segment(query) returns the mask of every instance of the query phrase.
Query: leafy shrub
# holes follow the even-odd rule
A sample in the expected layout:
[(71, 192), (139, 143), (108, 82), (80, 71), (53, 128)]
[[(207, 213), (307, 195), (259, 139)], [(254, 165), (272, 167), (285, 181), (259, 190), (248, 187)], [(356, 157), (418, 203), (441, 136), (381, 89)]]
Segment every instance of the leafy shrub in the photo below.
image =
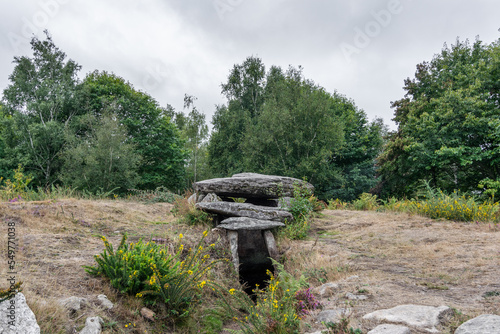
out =
[(500, 219), (500, 203), (494, 203), (490, 200), (485, 202), (479, 202), (472, 196), (468, 196), (455, 190), (452, 194), (446, 194), (439, 189), (432, 188), (427, 182), (418, 193), (418, 199), (404, 200), (398, 200), (394, 198), (390, 198), (383, 202), (382, 208), (385, 210), (400, 212), (406, 212), (418, 214), (434, 219), (444, 218), (449, 220), (462, 221), (483, 221), (498, 222)]
[(328, 322), (323, 324), (327, 327), (327, 331), (323, 331), (322, 333), (331, 334), (362, 334), (362, 331), (359, 329), (354, 329), (351, 327), (349, 327), (349, 318), (347, 317), (348, 318), (343, 318), (338, 322)]
[(423, 200), (416, 202), (416, 212), (433, 219), (444, 218), (449, 220), (462, 221), (498, 221), (499, 218), (497, 214), (500, 208), (499, 203), (495, 203), (487, 202), (480, 204), (471, 196), (461, 195), (456, 191), (449, 195), (445, 194), (441, 191), (431, 197), (428, 197)]
[(189, 203), (188, 199), (192, 193), (187, 192), (184, 197), (180, 197), (176, 199), (174, 203), (174, 207), (171, 212), (175, 216), (179, 217), (179, 221), (182, 223), (185, 223), (189, 225), (212, 225), (213, 218), (210, 214), (200, 210), (196, 209), (194, 203)]
[(350, 205), (348, 202), (344, 202), (338, 198), (334, 200), (332, 199), (328, 200), (328, 204), (327, 208), (330, 210), (345, 210), (349, 209)]
[(310, 190), (304, 186), (300, 185), (296, 183), (294, 185), (293, 198), (291, 198), (290, 203), (288, 209), (293, 216), (295, 221), (300, 222), (306, 220), (309, 215), (313, 210), (313, 205), (309, 199), (313, 196)]
[(310, 190), (304, 186), (297, 183), (294, 185), (293, 198), (291, 198), (289, 204), (282, 203), (282, 206), (286, 207), (293, 217), (293, 221), (285, 221), (286, 227), (281, 233), (293, 240), (300, 240), (306, 238), (310, 227), (307, 221), (316, 206), (319, 206), (318, 201), (312, 194)]
[[(202, 289), (211, 282), (204, 277), (217, 261), (210, 260), (210, 251), (214, 246), (214, 244), (204, 248), (204, 238), (208, 235), (206, 230), (196, 246), (186, 251), (183, 244), (178, 245), (176, 253), (171, 254), (165, 246), (150, 242), (145, 243), (141, 241), (126, 245), (126, 235), (124, 235), (116, 251), (104, 236), (102, 239), (106, 249), (99, 255), (94, 256), (98, 266), (86, 266), (86, 271), (90, 274), (108, 277), (112, 286), (122, 293), (127, 293), (143, 299), (147, 304), (155, 306), (163, 315), (172, 319), (178, 319), (188, 316), (191, 310), (200, 302)], [(179, 240), (182, 241), (182, 233)]]
[(283, 266), (275, 262), (274, 263), (277, 267), (277, 276), (268, 271), (269, 278), (269, 283), (266, 289), (254, 289), (255, 303), (252, 300), (246, 293), (240, 290), (230, 289), (225, 295), (221, 296), (220, 300), (226, 312), (232, 315), (234, 320), (239, 324), (241, 332), (248, 334), (273, 333), (277, 334), (294, 333), (299, 333), (300, 317), (302, 315), (297, 296), (301, 296), (298, 290), (307, 285), (303, 277), (296, 279), (284, 270)]
[[(30, 176), (24, 174), (24, 170), (23, 166), (19, 164), (17, 169), (14, 170), (13, 180), (9, 179), (4, 181), (4, 185), (0, 188), (0, 192), (2, 199), (6, 200), (10, 200), (16, 198), (18, 200), (27, 198), (30, 191), (28, 187), (29, 183), (34, 179)], [(3, 178), (0, 178), (1, 182)]]
[(170, 191), (164, 187), (158, 187), (154, 190), (145, 190), (131, 189), (131, 194), (128, 199), (139, 201), (142, 201), (148, 203), (156, 203), (160, 202), (173, 203), (182, 197)]
[(484, 195), (489, 196), (489, 200), (490, 198), (492, 203), (495, 202), (495, 195), (500, 192), (500, 179), (494, 180), (492, 180), (488, 178), (481, 180), (477, 188), (484, 189)]
[(379, 205), (377, 201), (377, 197), (378, 196), (367, 193), (362, 193), (359, 198), (359, 199), (353, 201), (352, 204), (354, 209), (357, 210), (375, 210)]

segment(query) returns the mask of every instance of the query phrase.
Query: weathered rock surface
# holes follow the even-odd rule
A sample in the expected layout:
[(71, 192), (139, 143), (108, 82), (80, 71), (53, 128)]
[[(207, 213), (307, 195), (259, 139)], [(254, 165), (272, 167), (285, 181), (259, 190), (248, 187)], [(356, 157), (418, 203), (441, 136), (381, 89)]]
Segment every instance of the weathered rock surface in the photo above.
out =
[(313, 293), (314, 293), (323, 298), (330, 297), (339, 289), (339, 285), (335, 283), (330, 282), (322, 285), (313, 289)]
[(202, 202), (196, 204), (196, 208), (197, 208), (206, 212), (218, 214), (233, 217), (246, 217), (264, 220), (279, 221), (283, 222), (286, 220), (290, 221), (294, 219), (290, 212), (270, 207), (260, 206), (247, 203), (225, 202)]
[(102, 295), (98, 295), (97, 298), (100, 303), (104, 308), (108, 309), (112, 309), (114, 306), (112, 302), (108, 299), (106, 295), (100, 294)]
[(15, 334), (19, 333), (28, 334), (40, 334), (40, 329), (34, 314), (27, 304), (25, 297), (22, 293), (17, 293), (16, 296), (9, 300), (6, 300), (0, 304), (0, 334)]
[(484, 314), (468, 321), (464, 323), (456, 329), (455, 334), (496, 334), (500, 333), (500, 316), (488, 314)]
[(274, 198), (278, 198), (282, 196), (293, 197), (293, 184), (299, 184), (304, 186), (313, 191), (313, 186), (307, 182), (297, 179), (288, 177), (258, 174), (254, 173), (243, 173), (236, 174), (229, 178), (219, 178), (201, 181), (194, 183), (193, 187), (196, 192), (204, 194), (214, 193), (220, 196), (231, 197), (242, 197), (265, 198), (269, 199)]
[(198, 199), (198, 202), (204, 203), (219, 202), (221, 201), (221, 198), (219, 197), (214, 193), (210, 193), (205, 195), (200, 195)]
[(104, 322), (102, 318), (98, 316), (94, 317), (89, 317), (86, 319), (85, 326), (81, 332), (78, 334), (99, 334), (102, 332), (102, 328), (101, 324), (105, 323)]
[(141, 307), (140, 313), (144, 318), (150, 321), (154, 322), (156, 314), (151, 310), (145, 307), (143, 307), (142, 309)]
[(349, 314), (350, 310), (348, 309), (332, 309), (330, 310), (325, 310), (319, 313), (316, 319), (318, 323), (319, 322), (336, 322), (340, 321), (343, 317), (345, 317)]
[(372, 330), (367, 333), (368, 334), (411, 334), (411, 332), (409, 328), (404, 326), (398, 325), (388, 324), (384, 324), (378, 326)]
[(453, 311), (449, 307), (445, 306), (436, 307), (416, 305), (410, 305), (402, 305), (389, 309), (385, 309), (376, 311), (363, 316), (363, 319), (372, 320), (384, 321), (396, 323), (402, 323), (411, 326), (417, 327), (432, 333), (439, 332), (436, 328), (440, 323), (443, 316)]
[(227, 230), (265, 230), (271, 229), (277, 227), (283, 227), (286, 225), (282, 223), (274, 221), (254, 219), (255, 218), (241, 217), (232, 217), (224, 220), (216, 227), (223, 228)]
[(365, 295), (358, 295), (348, 292), (347, 292), (345, 296), (347, 299), (352, 300), (365, 300), (369, 298)]
[(88, 299), (80, 297), (73, 296), (59, 300), (59, 303), (71, 312), (76, 312), (80, 310), (87, 302), (87, 300)]

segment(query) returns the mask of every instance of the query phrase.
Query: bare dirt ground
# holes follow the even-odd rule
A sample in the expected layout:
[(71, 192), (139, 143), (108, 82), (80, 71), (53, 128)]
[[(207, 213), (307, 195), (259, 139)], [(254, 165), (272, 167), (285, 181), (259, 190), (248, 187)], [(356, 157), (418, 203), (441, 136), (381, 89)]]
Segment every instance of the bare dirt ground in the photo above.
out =
[[(304, 274), (315, 287), (327, 281), (338, 283), (340, 287), (333, 296), (321, 300), (326, 308), (351, 308), (351, 325), (355, 328), (362, 328), (364, 333), (377, 325), (362, 321), (361, 317), (366, 313), (403, 304), (415, 304), (436, 306), (447, 305), (462, 313), (441, 329), (442, 333), (451, 333), (458, 322), (484, 313), (500, 315), (500, 232), (494, 225), (438, 221), (406, 214), (326, 210), (311, 221), (312, 230), (307, 241), (280, 240), (279, 245), (287, 269), (297, 275)], [(168, 244), (180, 233), (197, 240), (204, 227), (190, 227), (178, 224), (170, 212), (172, 205), (162, 203), (150, 204), (122, 201), (68, 200), (22, 203), (0, 203), (0, 218), (2, 222), (0, 237), (1, 260), (0, 273), (3, 283), (7, 274), (7, 222), (14, 222), (18, 246), (16, 254), (16, 279), (24, 282), (24, 292), (42, 328), (42, 333), (74, 333), (82, 328), (86, 317), (98, 312), (108, 323), (103, 333), (150, 333), (148, 325), (137, 312), (140, 304), (117, 294), (99, 279), (90, 277), (81, 266), (94, 264), (93, 256), (104, 250), (100, 235), (106, 235), (112, 244), (117, 245), (125, 231), (132, 242), (142, 238), (163, 238)], [(56, 301), (71, 296), (87, 297), (92, 301), (102, 292), (118, 306), (110, 311), (102, 311), (95, 302), (81, 315), (69, 315)], [(324, 329), (323, 325), (315, 323), (313, 315), (304, 319), (304, 332)], [(344, 297), (347, 292), (369, 296), (367, 300), (353, 301)], [(128, 322), (137, 325), (125, 327)]]
[[(494, 226), (487, 224), (464, 223), (432, 220), (422, 217), (405, 214), (351, 211), (336, 211), (324, 210), (321, 217), (314, 220), (313, 227), (312, 240), (301, 243), (299, 247), (320, 252), (325, 257), (335, 257), (332, 261), (347, 269), (335, 280), (340, 286), (339, 291), (329, 300), (323, 300), (324, 304), (329, 304), (328, 308), (347, 307), (352, 310), (351, 323), (366, 330), (373, 328), (375, 324), (365, 323), (360, 319), (363, 315), (373, 311), (405, 304), (414, 304), (434, 306), (445, 305), (455, 309), (464, 315), (457, 316), (441, 329), (443, 333), (452, 333), (456, 323), (481, 314), (500, 314), (500, 231)], [(344, 296), (348, 292), (358, 295), (368, 295), (368, 300), (352, 301)], [(312, 328), (322, 328), (313, 324)]]

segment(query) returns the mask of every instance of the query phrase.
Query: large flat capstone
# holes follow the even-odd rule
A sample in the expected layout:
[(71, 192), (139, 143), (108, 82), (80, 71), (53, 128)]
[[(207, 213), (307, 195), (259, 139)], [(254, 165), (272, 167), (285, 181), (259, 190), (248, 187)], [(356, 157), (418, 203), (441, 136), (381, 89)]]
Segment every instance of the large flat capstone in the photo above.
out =
[(201, 181), (194, 183), (193, 186), (195, 192), (205, 194), (210, 193), (214, 193), (220, 196), (229, 197), (264, 198), (269, 199), (283, 197), (293, 197), (294, 184), (306, 187), (312, 192), (314, 188), (311, 184), (301, 180), (289, 177), (278, 176), (253, 173), (236, 174), (229, 178), (218, 178)]
[(224, 220), (216, 227), (223, 228), (227, 230), (266, 230), (271, 229), (277, 227), (283, 227), (286, 225), (278, 221), (261, 220), (252, 218), (244, 217), (232, 217)]
[(290, 212), (275, 208), (255, 205), (247, 203), (225, 202), (220, 202), (201, 202), (196, 204), (196, 208), (197, 208), (206, 212), (218, 214), (231, 217), (246, 217), (264, 220), (279, 221), (283, 222), (286, 220), (290, 221), (294, 219)]

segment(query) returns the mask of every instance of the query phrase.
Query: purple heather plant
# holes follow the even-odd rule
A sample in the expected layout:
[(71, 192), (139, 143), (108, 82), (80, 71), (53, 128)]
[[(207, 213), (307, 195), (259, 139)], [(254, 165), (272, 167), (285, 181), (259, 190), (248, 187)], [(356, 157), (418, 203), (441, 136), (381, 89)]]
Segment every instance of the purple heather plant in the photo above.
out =
[(305, 290), (300, 290), (296, 293), (295, 297), (298, 301), (297, 306), (297, 311), (299, 315), (303, 315), (307, 314), (311, 311), (317, 309), (321, 307), (321, 304), (311, 292), (311, 288), (309, 288)]

